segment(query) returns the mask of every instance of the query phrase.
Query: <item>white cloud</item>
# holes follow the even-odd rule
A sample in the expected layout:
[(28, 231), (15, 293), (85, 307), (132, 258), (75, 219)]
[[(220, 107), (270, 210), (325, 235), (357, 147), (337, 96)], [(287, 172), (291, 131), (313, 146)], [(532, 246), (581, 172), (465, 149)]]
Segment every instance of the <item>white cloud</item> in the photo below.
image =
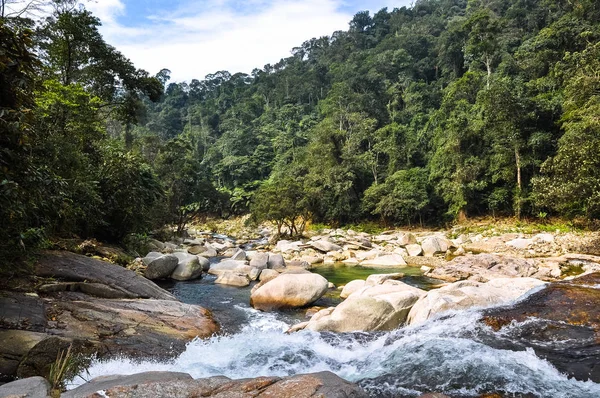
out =
[[(208, 2), (193, 2), (172, 11), (167, 15), (155, 15), (148, 18), (148, 24), (135, 28), (123, 26), (117, 22), (117, 16), (126, 14), (126, 5), (120, 0), (102, 0), (86, 5), (95, 15), (100, 17), (103, 23), (101, 30), (107, 41), (132, 60), (137, 67), (147, 69), (152, 75), (164, 67), (172, 70), (172, 79), (176, 81), (201, 79), (206, 75), (220, 70), (249, 73), (255, 67), (261, 67), (268, 63), (276, 63), (282, 58), (289, 56), (292, 48), (313, 37), (328, 35), (337, 30), (346, 30), (352, 15), (339, 10), (343, 0), (253, 0), (244, 2), (244, 8), (234, 7), (229, 0), (212, 0)], [(395, 3), (407, 3), (407, 0), (399, 0)]]

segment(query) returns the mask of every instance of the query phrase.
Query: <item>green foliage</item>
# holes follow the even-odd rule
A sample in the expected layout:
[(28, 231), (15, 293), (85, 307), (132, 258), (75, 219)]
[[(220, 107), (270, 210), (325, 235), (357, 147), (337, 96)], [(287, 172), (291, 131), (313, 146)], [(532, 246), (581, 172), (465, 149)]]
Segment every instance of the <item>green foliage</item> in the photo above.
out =
[(126, 151), (120, 144), (105, 144), (102, 149), (102, 163), (98, 165), (98, 186), (103, 205), (101, 222), (96, 228), (101, 237), (112, 240), (122, 240), (128, 233), (143, 232), (152, 226), (150, 216), (155, 211), (154, 207), (163, 196), (162, 187), (153, 170), (139, 155)]
[(284, 232), (282, 227), (286, 227), (288, 234), (292, 236), (299, 236), (303, 233), (307, 223), (310, 219), (310, 213), (307, 203), (307, 199), (301, 185), (294, 179), (287, 178), (268, 182), (262, 185), (255, 194), (251, 207), (252, 215), (256, 222), (270, 221), (276, 224), (279, 236)]
[(600, 148), (600, 122), (598, 118), (600, 110), (600, 43), (590, 43), (585, 50), (578, 53), (567, 54), (563, 62), (556, 67), (564, 72), (566, 81), (565, 96), (565, 112), (561, 120), (564, 133), (558, 142), (558, 150), (555, 156), (547, 160), (541, 170), (545, 173), (535, 181), (535, 185), (538, 202), (542, 206), (570, 216), (584, 216), (588, 218), (596, 219), (600, 217), (600, 162), (598, 155)]
[(69, 0), (59, 0), (53, 13), (38, 24), (35, 33), (24, 29), (25, 21), (0, 17), (0, 217), (8, 225), (0, 231), (0, 251), (16, 256), (50, 236), (95, 236), (118, 240), (167, 224), (181, 232), (191, 220), (209, 215), (228, 216), (252, 212), (257, 220), (271, 220), (292, 234), (300, 234), (306, 222), (356, 226), (376, 216), (386, 223), (438, 222), (468, 215), (561, 216), (600, 218), (599, 106), (600, 10), (595, 0), (526, 1), (440, 0), (417, 1), (412, 7), (357, 13), (347, 30), (307, 41), (292, 50), (292, 55), (248, 74), (221, 71), (187, 83), (169, 82), (171, 72), (165, 68), (153, 77), (136, 67), (100, 36), (98, 18)]
[(413, 221), (422, 219), (422, 213), (429, 203), (429, 198), (427, 190), (428, 186), (428, 174), (426, 170), (419, 168), (414, 168), (406, 170), (401, 170), (388, 177), (384, 183), (379, 185), (373, 185), (366, 190), (363, 201), (364, 208), (372, 214), (381, 216), (384, 219), (408, 223), (410, 225)]

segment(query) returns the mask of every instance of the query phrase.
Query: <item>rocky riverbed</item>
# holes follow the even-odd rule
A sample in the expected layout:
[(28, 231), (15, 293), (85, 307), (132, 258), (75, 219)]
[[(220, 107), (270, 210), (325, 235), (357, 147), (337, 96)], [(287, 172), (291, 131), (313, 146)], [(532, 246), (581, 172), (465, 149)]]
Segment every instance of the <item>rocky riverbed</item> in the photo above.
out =
[[(66, 396), (93, 396), (96, 386), (110, 396), (172, 396), (174, 390), (183, 396), (282, 396), (287, 386), (298, 396), (418, 396), (429, 392), (464, 398), (492, 393), (520, 396), (599, 397), (598, 313), (600, 257), (595, 257), (595, 235), (579, 236), (557, 233), (516, 234), (510, 233), (486, 236), (480, 233), (386, 231), (375, 235), (346, 230), (324, 230), (300, 241), (270, 240), (269, 230), (250, 232), (240, 239), (191, 228), (187, 238), (170, 242), (151, 241), (152, 251), (124, 268), (100, 259), (66, 252), (45, 252), (34, 270), (38, 280), (34, 291), (6, 291), (0, 297), (0, 375), (3, 381), (47, 374), (58, 352), (72, 345), (78, 353), (90, 359), (90, 376), (137, 373), (147, 370), (167, 373), (82, 383), (83, 379), (74, 379), (73, 386), (83, 385)], [(334, 372), (299, 376), (294, 375), (323, 371)], [(43, 389), (38, 379), (32, 379), (33, 385)], [(350, 385), (335, 374), (356, 384)]]

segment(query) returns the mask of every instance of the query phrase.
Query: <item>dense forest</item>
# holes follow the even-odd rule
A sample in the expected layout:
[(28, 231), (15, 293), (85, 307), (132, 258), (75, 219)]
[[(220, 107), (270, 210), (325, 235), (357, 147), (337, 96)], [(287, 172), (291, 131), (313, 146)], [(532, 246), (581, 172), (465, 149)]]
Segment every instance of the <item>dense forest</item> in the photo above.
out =
[(168, 68), (154, 76), (137, 68), (99, 35), (100, 20), (71, 0), (53, 0), (53, 14), (41, 20), (33, 21), (0, 9), (0, 250), (4, 259), (36, 246), (50, 236), (90, 236), (116, 241), (169, 223), (182, 228), (189, 219), (205, 213), (224, 217), (252, 212), (257, 220), (268, 219), (299, 233), (307, 220), (339, 225), (371, 219), (391, 224), (438, 223), (459, 218), (491, 214), (521, 217), (563, 216), (596, 219), (600, 216), (600, 6), (597, 0), (417, 0), (412, 8), (356, 13), (347, 30), (335, 32), (329, 37), (313, 38), (292, 49), (291, 56), (247, 74), (222, 71), (185, 83), (170, 82)]

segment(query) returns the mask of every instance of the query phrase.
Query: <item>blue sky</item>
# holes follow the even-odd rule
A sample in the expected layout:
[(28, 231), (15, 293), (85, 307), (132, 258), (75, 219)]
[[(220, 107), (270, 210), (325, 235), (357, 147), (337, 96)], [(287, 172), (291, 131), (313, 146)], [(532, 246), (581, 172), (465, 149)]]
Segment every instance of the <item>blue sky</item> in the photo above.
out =
[(206, 0), (202, 1), (180, 0), (97, 0), (84, 3), (103, 23), (101, 31), (106, 40), (134, 62), (137, 67), (146, 69), (153, 74), (164, 68), (172, 70), (172, 79), (176, 81), (202, 79), (205, 75), (220, 70), (249, 73), (253, 68), (276, 62), (289, 55), (292, 48), (313, 37), (328, 35), (337, 30), (347, 30), (348, 23), (355, 13), (362, 10), (376, 11), (384, 7), (392, 8), (412, 5), (412, 0), (246, 0)]

